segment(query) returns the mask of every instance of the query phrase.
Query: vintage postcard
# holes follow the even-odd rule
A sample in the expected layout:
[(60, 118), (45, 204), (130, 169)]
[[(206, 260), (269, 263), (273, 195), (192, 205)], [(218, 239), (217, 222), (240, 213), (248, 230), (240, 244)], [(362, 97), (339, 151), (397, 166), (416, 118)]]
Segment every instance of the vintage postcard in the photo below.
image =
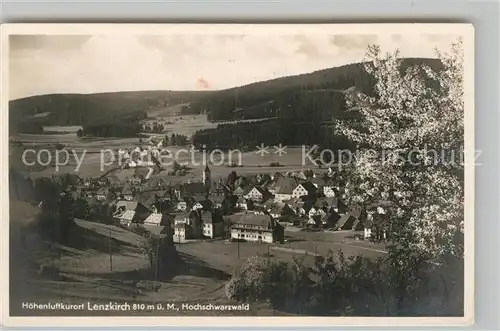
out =
[(480, 151), (474, 150), (474, 30), (470, 24), (8, 24), (2, 26), (2, 175), (2, 213), (2, 324), (8, 326), (102, 326), (106, 325), (221, 326), (303, 326), (466, 325), (474, 322), (474, 167), (480, 163)]

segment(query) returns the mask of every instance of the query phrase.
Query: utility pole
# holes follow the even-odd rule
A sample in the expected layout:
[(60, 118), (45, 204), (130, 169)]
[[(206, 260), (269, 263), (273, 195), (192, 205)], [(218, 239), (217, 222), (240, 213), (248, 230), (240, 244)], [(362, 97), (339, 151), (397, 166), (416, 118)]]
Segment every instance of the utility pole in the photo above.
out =
[(155, 283), (155, 292), (157, 287), (158, 270), (159, 266), (158, 267), (159, 261), (159, 246), (161, 238), (159, 237), (157, 237), (156, 240), (156, 251), (155, 276), (154, 275)]
[(108, 237), (109, 251), (110, 267), (111, 272), (113, 272), (113, 268), (112, 253), (112, 248), (111, 235), (111, 231), (110, 229)]
[(267, 250), (267, 255), (268, 265), (270, 262), (270, 247), (268, 243)]
[(240, 241), (238, 238), (237, 243), (237, 252), (238, 262), (240, 259)]

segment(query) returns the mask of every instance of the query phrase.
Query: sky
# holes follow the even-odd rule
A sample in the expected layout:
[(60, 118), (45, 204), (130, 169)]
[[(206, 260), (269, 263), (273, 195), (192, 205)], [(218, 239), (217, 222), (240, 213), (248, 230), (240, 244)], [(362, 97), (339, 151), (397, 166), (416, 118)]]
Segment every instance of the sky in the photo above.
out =
[(218, 90), (275, 78), (312, 72), (318, 70), (363, 61), (367, 46), (371, 44), (378, 44), (384, 52), (392, 52), (398, 48), (402, 57), (436, 57), (435, 48), (446, 51), (457, 36), (440, 34), (426, 35), (422, 34), (408, 35), (371, 35), (367, 34), (347, 35), (304, 35), (293, 35), (143, 35), (10, 35), (9, 62), (9, 96), (11, 100), (35, 95), (55, 93), (91, 93), (148, 90)]

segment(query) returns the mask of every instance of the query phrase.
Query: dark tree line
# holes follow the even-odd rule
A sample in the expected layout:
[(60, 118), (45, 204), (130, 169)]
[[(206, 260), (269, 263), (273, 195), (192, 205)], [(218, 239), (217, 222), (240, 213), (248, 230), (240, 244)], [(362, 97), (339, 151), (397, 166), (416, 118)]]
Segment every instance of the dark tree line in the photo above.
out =
[(318, 123), (306, 122), (284, 119), (272, 119), (256, 123), (247, 123), (223, 124), (214, 129), (207, 129), (196, 132), (193, 138), (193, 144), (198, 148), (204, 145), (208, 148), (251, 150), (262, 143), (267, 146), (281, 143), (288, 146), (297, 145), (318, 145), (323, 148), (340, 149), (350, 149), (354, 147), (348, 140), (339, 135), (335, 135), (331, 125)]
[(81, 135), (89, 136), (106, 137), (136, 137), (141, 131), (141, 126), (137, 123), (108, 123), (106, 124), (86, 125), (83, 127), (83, 131)]
[(167, 139), (167, 143), (168, 141), (170, 145), (175, 146), (182, 146), (187, 144), (188, 142), (188, 138), (186, 135), (178, 134), (171, 134), (169, 142)]
[(141, 128), (143, 132), (152, 133), (162, 133), (164, 130), (165, 129), (163, 124), (161, 123), (154, 122), (150, 124), (143, 124), (142, 123)]

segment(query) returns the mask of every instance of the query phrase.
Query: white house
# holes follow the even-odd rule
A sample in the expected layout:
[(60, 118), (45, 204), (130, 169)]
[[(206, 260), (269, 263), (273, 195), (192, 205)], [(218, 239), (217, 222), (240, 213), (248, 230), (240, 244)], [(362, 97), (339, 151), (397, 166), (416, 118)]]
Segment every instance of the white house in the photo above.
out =
[(280, 242), (284, 242), (284, 228), (269, 215), (262, 215), (244, 214), (231, 228), (231, 238), (239, 240), (253, 241), (271, 243)]
[(274, 201), (281, 202), (292, 199), (293, 191), (297, 185), (297, 181), (292, 178), (283, 177), (279, 177), (270, 190), (270, 192), (274, 194)]
[(248, 208), (248, 204), (246, 200), (246, 199), (243, 198), (239, 198), (236, 204), (236, 207), (239, 208), (244, 209), (242, 210), (247, 210)]
[(323, 186), (323, 193), (325, 197), (332, 198), (337, 197), (338, 193), (337, 194), (338, 190), (335, 186), (331, 185), (327, 185)]
[(314, 185), (310, 182), (303, 182), (305, 183), (298, 184), (296, 188), (292, 191), (292, 197), (295, 198), (300, 198), (300, 197), (314, 194), (316, 189)]
[(200, 238), (202, 233), (201, 224), (200, 218), (198, 212), (192, 212), (180, 214), (175, 216), (174, 221), (174, 235), (179, 239), (193, 239)]
[(310, 220), (316, 216), (322, 217), (326, 215), (326, 212), (322, 209), (318, 207), (314, 207), (314, 206), (309, 210), (308, 215)]
[(177, 201), (176, 210), (179, 211), (186, 211), (187, 209), (187, 203), (184, 201), (179, 201), (178, 203)]
[(211, 238), (218, 238), (224, 236), (224, 224), (223, 219), (218, 213), (208, 212), (201, 213), (201, 221), (203, 225), (203, 236)]
[(191, 209), (192, 211), (201, 210), (204, 208), (202, 204), (200, 202), (196, 202)]
[(253, 187), (250, 191), (245, 197), (247, 200), (251, 200), (257, 202), (265, 202), (270, 195), (270, 193), (266, 190), (260, 187)]

